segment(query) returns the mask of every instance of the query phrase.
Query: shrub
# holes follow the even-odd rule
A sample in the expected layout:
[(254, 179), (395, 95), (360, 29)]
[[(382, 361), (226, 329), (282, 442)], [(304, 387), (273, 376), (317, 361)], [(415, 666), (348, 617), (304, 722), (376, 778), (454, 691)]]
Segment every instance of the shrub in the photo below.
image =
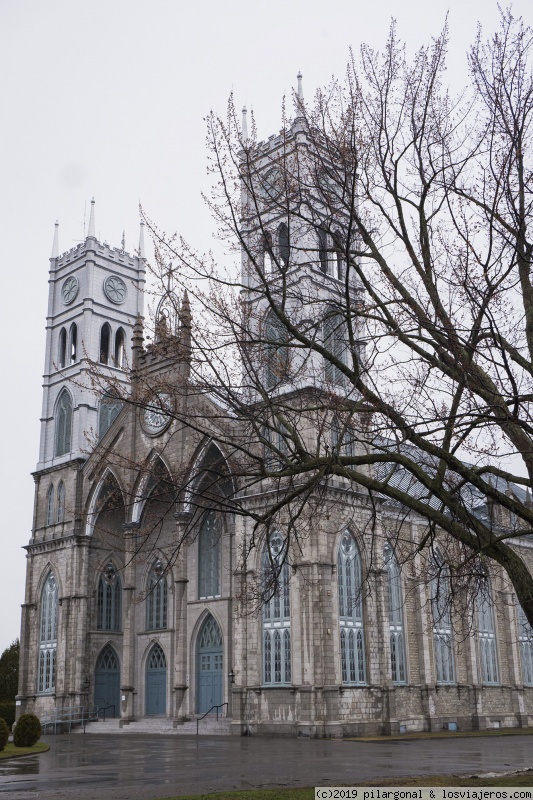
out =
[(9, 735), (9, 730), (8, 726), (6, 722), (3, 718), (0, 718), (0, 752), (4, 749), (8, 741)]
[(15, 721), (16, 713), (16, 705), (14, 700), (12, 701), (0, 701), (0, 718), (3, 718), (6, 722), (10, 730)]
[(16, 747), (30, 747), (37, 743), (41, 736), (42, 729), (39, 718), (32, 714), (22, 714), (16, 724), (14, 730), (14, 743)]

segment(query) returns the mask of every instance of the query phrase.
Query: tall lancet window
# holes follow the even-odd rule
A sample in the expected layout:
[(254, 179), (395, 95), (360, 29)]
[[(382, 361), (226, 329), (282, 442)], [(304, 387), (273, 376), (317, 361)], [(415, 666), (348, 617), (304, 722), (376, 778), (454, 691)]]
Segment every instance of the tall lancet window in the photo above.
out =
[(97, 630), (118, 631), (122, 630), (121, 621), (121, 616), (122, 586), (121, 581), (113, 562), (110, 561), (105, 567), (98, 583), (97, 600)]
[(493, 603), (491, 593), (491, 585), (487, 576), (483, 576), (480, 580), (477, 602), (478, 636), (480, 656), (481, 680), (483, 684), (495, 685), (499, 683), (499, 679)]
[(58, 360), (59, 368), (63, 368), (66, 366), (67, 350), (67, 336), (66, 329), (62, 328), (59, 335), (59, 339)]
[(114, 354), (114, 362), (116, 366), (122, 369), (125, 365), (125, 333), (123, 328), (118, 328), (115, 335)]
[(366, 683), (365, 649), (364, 636), (361, 561), (358, 547), (351, 533), (347, 530), (341, 538), (338, 554), (339, 622), (340, 626), (342, 683), (360, 685)]
[(279, 532), (273, 532), (263, 551), (261, 562), (262, 591), (265, 597), (262, 616), (263, 628), (263, 685), (282, 685), (291, 683), (291, 634), (289, 568), (286, 558), (286, 542)]
[(71, 448), (72, 412), (72, 400), (68, 391), (63, 389), (56, 404), (55, 417), (55, 456), (59, 456), (64, 455), (70, 452)]
[(290, 259), (290, 252), (289, 231), (288, 227), (285, 223), (281, 223), (278, 228), (278, 245), (279, 257), (282, 265), (288, 267)]
[(65, 514), (65, 486), (63, 481), (60, 481), (57, 491), (56, 512), (56, 521), (58, 524), (64, 522)]
[(55, 516), (54, 512), (55, 508), (55, 492), (54, 485), (50, 484), (47, 495), (46, 518), (46, 525), (53, 525), (55, 522)]
[(110, 325), (106, 322), (101, 328), (100, 337), (100, 346), (99, 361), (103, 364), (108, 364), (110, 355), (111, 331)]
[(201, 599), (220, 596), (220, 563), (221, 541), (221, 530), (219, 517), (215, 511), (209, 511), (204, 514), (198, 537), (198, 579), (199, 595)]
[(158, 559), (153, 565), (150, 571), (147, 582), (146, 591), (146, 625), (148, 630), (152, 630), (163, 629), (167, 627), (167, 583), (162, 562)]
[(267, 388), (273, 388), (284, 382), (288, 378), (289, 362), (289, 351), (287, 345), (287, 331), (281, 322), (272, 311), (267, 317), (265, 324), (265, 338), (266, 342), (265, 353), (265, 382)]
[(388, 542), (384, 549), (384, 564), (387, 574), (390, 642), (391, 678), (394, 683), (405, 683), (407, 679), (406, 672), (405, 643), (403, 616), (403, 603), (400, 568), (394, 550)]
[(346, 377), (339, 364), (347, 364), (348, 342), (346, 323), (342, 316), (330, 309), (325, 318), (323, 324), (323, 332), (324, 346), (332, 357), (325, 360), (325, 378), (327, 382), (335, 385), (342, 386), (346, 385)]
[(523, 609), (519, 604), (518, 609), (518, 622), (520, 650), (523, 674), (523, 681), (525, 686), (533, 686), (533, 629), (528, 620)]
[(70, 330), (69, 340), (70, 346), (70, 356), (69, 363), (73, 364), (77, 362), (78, 358), (77, 354), (78, 348), (78, 336), (77, 327), (76, 323), (72, 323)]
[(38, 681), (38, 692), (45, 693), (50, 693), (55, 690), (57, 643), (57, 630), (58, 600), (57, 585), (53, 574), (49, 573), (44, 585), (41, 595), (41, 610), (39, 646)]
[(451, 609), (451, 598), (450, 575), (448, 568), (445, 564), (440, 553), (437, 549), (431, 561), (431, 580), (430, 584), (431, 606), (433, 621), (433, 632), (436, 679), (438, 683), (450, 684), (455, 682), (455, 670), (454, 666)]

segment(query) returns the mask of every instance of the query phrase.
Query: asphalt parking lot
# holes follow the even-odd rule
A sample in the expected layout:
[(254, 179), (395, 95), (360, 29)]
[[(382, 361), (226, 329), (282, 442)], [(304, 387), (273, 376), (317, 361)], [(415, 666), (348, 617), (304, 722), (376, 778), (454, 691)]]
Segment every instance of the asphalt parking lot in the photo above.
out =
[(50, 736), (45, 740), (52, 746), (48, 753), (0, 763), (0, 795), (18, 800), (75, 798), (79, 800), (150, 800), (175, 795), (238, 789), (355, 784), (363, 780), (415, 775), (476, 773), (517, 770), (533, 766), (533, 738), (529, 736), (463, 738), (440, 740), (390, 741), (366, 743), (335, 740), (269, 738), (149, 736), (139, 735)]

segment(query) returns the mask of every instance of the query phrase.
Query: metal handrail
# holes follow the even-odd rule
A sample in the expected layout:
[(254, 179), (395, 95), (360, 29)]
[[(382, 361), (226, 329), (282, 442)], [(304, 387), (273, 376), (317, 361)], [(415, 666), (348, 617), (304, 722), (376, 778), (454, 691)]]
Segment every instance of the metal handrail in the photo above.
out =
[(105, 712), (109, 709), (113, 708), (113, 719), (116, 715), (116, 708), (114, 703), (110, 705), (105, 707), (100, 708), (96, 708), (92, 716), (90, 714), (83, 722), (83, 731), (85, 735), (86, 722), (99, 721), (100, 716), (100, 712), (104, 711), (103, 712), (103, 721), (106, 722), (106, 714)]
[(217, 722), (219, 717), (218, 709), (226, 706), (228, 709), (228, 703), (226, 702), (221, 704), (212, 706), (211, 708), (200, 717), (197, 717), (197, 735), (199, 735), (199, 722), (203, 719), (214, 710), (216, 709), (216, 716)]

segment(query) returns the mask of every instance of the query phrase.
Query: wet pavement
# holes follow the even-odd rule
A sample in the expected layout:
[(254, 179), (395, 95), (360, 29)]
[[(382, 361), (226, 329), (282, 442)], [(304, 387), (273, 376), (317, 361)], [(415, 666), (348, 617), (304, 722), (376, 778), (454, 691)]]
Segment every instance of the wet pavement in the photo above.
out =
[(0, 763), (0, 797), (21, 800), (74, 798), (81, 800), (149, 800), (177, 795), (238, 789), (350, 784), (355, 785), (362, 780), (388, 778), (405, 775), (456, 774), (517, 770), (533, 766), (533, 736), (521, 736), (361, 743), (351, 741), (250, 737), (186, 737), (142, 735), (77, 735), (49, 736), (44, 740), (52, 746), (48, 753)]

